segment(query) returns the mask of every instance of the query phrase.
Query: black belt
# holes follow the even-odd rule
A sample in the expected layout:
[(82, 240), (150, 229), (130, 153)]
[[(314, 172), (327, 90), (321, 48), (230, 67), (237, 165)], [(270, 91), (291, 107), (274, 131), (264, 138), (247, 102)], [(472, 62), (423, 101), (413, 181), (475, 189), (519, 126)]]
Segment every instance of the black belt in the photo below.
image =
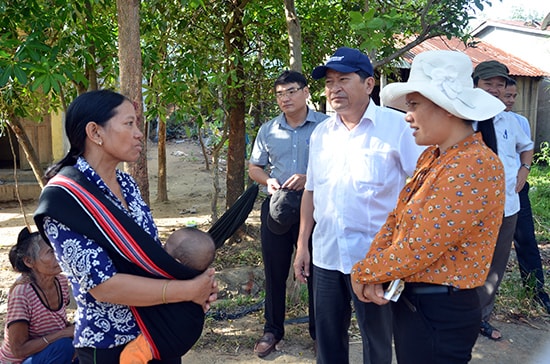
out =
[(461, 291), (461, 289), (451, 286), (433, 284), (421, 283), (406, 283), (405, 288), (409, 293), (420, 295), (427, 294), (452, 294), (453, 292), (457, 292)]

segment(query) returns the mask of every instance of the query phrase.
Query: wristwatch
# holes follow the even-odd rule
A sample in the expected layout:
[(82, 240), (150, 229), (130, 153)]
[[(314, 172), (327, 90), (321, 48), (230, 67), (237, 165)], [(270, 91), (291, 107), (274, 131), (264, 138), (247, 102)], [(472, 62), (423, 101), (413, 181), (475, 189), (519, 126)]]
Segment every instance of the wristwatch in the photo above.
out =
[(526, 168), (529, 172), (531, 168), (531, 166), (529, 164), (523, 163), (522, 162), (521, 167), (522, 167)]

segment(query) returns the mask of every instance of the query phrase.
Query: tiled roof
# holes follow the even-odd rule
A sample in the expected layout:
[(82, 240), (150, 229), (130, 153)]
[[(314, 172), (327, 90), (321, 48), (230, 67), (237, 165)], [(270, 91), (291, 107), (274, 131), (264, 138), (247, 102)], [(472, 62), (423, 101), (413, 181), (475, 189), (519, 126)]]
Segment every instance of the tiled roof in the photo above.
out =
[(412, 49), (404, 55), (405, 61), (411, 65), (413, 57), (422, 52), (430, 50), (457, 50), (466, 53), (471, 59), (474, 67), (481, 62), (489, 60), (496, 60), (507, 65), (510, 71), (510, 75), (514, 76), (537, 77), (550, 76), (549, 74), (538, 68), (531, 65), (525, 61), (489, 44), (478, 39), (475, 39), (467, 46), (458, 38), (449, 39), (440, 37), (436, 37), (425, 41)]

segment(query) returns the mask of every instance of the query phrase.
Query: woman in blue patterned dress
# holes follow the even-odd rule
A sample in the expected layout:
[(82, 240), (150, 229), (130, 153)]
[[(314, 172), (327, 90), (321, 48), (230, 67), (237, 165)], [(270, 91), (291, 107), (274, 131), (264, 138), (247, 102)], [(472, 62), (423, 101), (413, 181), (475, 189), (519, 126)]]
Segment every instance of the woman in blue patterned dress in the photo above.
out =
[[(78, 223), (67, 223), (49, 216), (41, 215), (37, 225), (52, 244), (57, 258), (62, 268), (69, 276), (77, 304), (77, 309), (74, 344), (81, 363), (118, 363), (120, 353), (129, 342), (136, 338), (141, 331), (133, 311), (133, 307), (144, 307), (187, 301), (199, 304), (205, 312), (217, 297), (217, 285), (214, 279), (214, 270), (210, 269), (192, 280), (169, 280), (152, 278), (119, 272), (111, 257), (97, 241), (82, 232)], [(63, 167), (72, 166), (100, 190), (102, 195), (121, 211), (130, 218), (160, 246), (158, 231), (149, 208), (144, 201), (136, 183), (130, 175), (116, 168), (122, 162), (136, 162), (143, 148), (143, 135), (138, 127), (135, 109), (131, 101), (122, 95), (112, 91), (100, 90), (85, 93), (76, 98), (67, 110), (65, 130), (70, 143), (70, 150), (62, 160), (48, 169), (46, 179), (52, 179)], [(156, 362), (171, 363), (180, 363), (180, 357)], [(59, 205), (59, 210), (68, 207)]]

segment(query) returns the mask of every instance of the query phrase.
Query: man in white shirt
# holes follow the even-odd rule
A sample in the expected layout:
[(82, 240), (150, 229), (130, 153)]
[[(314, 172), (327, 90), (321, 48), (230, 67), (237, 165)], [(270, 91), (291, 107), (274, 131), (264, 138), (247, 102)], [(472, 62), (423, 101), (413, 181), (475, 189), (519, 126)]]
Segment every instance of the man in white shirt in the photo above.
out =
[[(363, 363), (390, 364), (392, 355), (392, 325), (390, 306), (359, 302), (351, 287), (350, 274), (353, 264), (364, 257), (374, 236), (380, 229), (388, 214), (395, 206), (398, 194), (405, 183), (406, 178), (412, 175), (422, 147), (417, 146), (402, 113), (375, 105), (370, 96), (374, 88), (373, 67), (368, 57), (358, 50), (342, 47), (323, 65), (315, 68), (311, 74), (314, 79), (325, 78), (325, 91), (327, 99), (336, 113), (316, 128), (311, 137), (306, 184), (302, 199), (300, 225), (294, 269), (297, 279), (305, 283), (310, 275), (310, 262), (313, 258), (313, 283), (317, 346), (317, 363), (349, 363), (349, 348), (348, 331), (352, 314), (351, 305), (352, 300), (363, 341)], [(308, 252), (308, 239), (313, 229), (313, 257)]]
[[(495, 296), (504, 274), (509, 256), (514, 235), (518, 213), (520, 209), (520, 203), (518, 193), (525, 184), (532, 160), (534, 144), (522, 129), (517, 121), (504, 110), (492, 119), (479, 122), (477, 127), (479, 131), (482, 124), (493, 127), (493, 141), (486, 139), (486, 128), (482, 132), (484, 140), (500, 158), (505, 170), (506, 187), (505, 212), (500, 230), (493, 257), (491, 267), (484, 286), (478, 287), (478, 293), (482, 310), (482, 320), (480, 326), (480, 334), (496, 341), (502, 338), (501, 332), (489, 323), (490, 316), (494, 306)], [(503, 94), (507, 82), (510, 78), (507, 66), (497, 61), (492, 60), (482, 62), (475, 67), (472, 77), (475, 87), (480, 88), (498, 98)], [(519, 153), (520, 164), (518, 164), (517, 157)]]
[[(544, 289), (544, 273), (542, 265), (540, 253), (534, 231), (534, 224), (529, 196), (529, 184), (527, 181), (524, 186), (519, 192), (520, 207), (514, 235), (514, 245), (515, 249), (523, 285), (534, 293), (534, 300), (543, 306), (546, 311), (550, 314), (550, 298), (548, 294)], [(517, 88), (515, 80), (512, 79), (507, 82), (504, 93), (501, 97), (502, 102), (506, 105), (505, 112), (515, 118), (527, 136), (531, 139), (531, 134), (529, 122), (525, 117), (512, 111), (517, 95)], [(518, 165), (521, 163), (518, 155)]]

